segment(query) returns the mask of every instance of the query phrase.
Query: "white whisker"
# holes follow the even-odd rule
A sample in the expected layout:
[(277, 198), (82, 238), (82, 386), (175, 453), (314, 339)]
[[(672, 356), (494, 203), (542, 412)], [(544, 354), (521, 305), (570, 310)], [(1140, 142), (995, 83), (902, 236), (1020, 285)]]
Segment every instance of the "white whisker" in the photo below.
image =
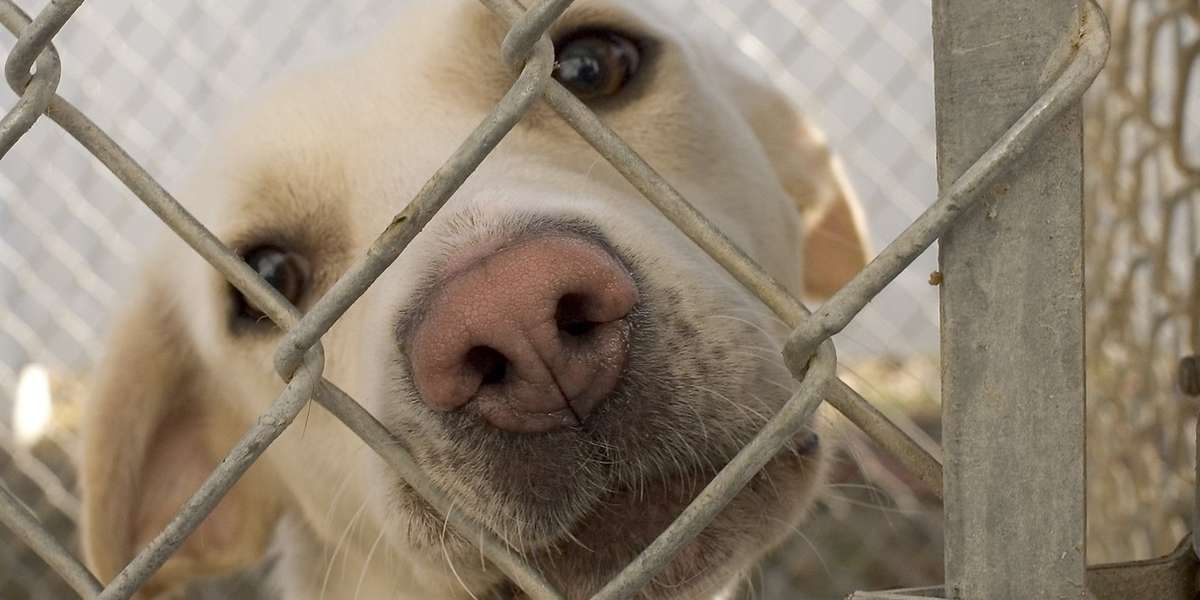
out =
[(385, 529), (381, 527), (378, 535), (370, 547), (365, 559), (364, 564), (356, 585), (353, 599), (358, 600), (361, 589), (366, 577), (371, 562), (378, 545), (384, 537)]
[(364, 499), (345, 527), (337, 542), (327, 565), (322, 584), (320, 597), (322, 600), (325, 598), (332, 571), (338, 556), (352, 529), (362, 514), (368, 502)]
[(469, 588), (459, 574), (455, 566), (445, 542), (448, 528), (448, 523), (450, 516), (454, 509), (453, 500), (443, 521), (443, 525), (440, 538), (440, 544), (444, 558), (454, 577), (466, 593), (474, 600), (479, 600)]
[(834, 576), (828, 564), (816, 545), (798, 526), (787, 522), (777, 517), (770, 517), (770, 519), (785, 526), (808, 546), (813, 552), (826, 575), (832, 578)]

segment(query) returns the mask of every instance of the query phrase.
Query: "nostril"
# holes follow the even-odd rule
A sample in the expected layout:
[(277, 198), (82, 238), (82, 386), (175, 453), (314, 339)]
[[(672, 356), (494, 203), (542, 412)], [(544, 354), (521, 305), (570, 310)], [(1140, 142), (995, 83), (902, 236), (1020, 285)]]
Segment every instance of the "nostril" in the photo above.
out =
[(616, 389), (624, 370), (632, 332), (631, 314), (638, 301), (638, 290), (630, 273), (605, 247), (587, 239), (564, 236), (545, 236), (522, 241), (456, 268), (435, 292), (407, 344), (413, 383), (425, 404), (442, 413), (466, 407), (497, 428), (513, 432), (549, 431), (579, 424)]
[(558, 330), (572, 337), (584, 336), (594, 330), (600, 324), (585, 318), (585, 298), (578, 294), (566, 294), (558, 302), (555, 317)]
[(499, 384), (503, 382), (508, 375), (509, 360), (500, 352), (492, 348), (484, 346), (477, 346), (470, 349), (466, 355), (465, 362), (468, 369), (481, 376), (480, 386)]
[(572, 337), (577, 337), (586, 335), (595, 329), (597, 325), (596, 323), (583, 321), (577, 322), (570, 322), (560, 325), (560, 330)]

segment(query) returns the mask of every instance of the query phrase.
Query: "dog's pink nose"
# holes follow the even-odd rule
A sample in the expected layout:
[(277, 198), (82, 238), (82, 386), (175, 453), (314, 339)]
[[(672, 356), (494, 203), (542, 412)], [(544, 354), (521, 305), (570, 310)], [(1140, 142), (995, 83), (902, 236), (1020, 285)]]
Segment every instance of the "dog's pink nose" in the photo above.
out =
[(485, 420), (500, 429), (516, 432), (544, 432), (580, 423), (616, 386), (626, 360), (629, 331), (628, 316), (639, 299), (635, 283), (619, 261), (595, 243), (577, 237), (549, 236), (530, 239), (481, 259), (453, 275), (432, 299), (412, 338), (411, 357), (414, 382), (425, 403), (438, 411), (451, 411), (472, 403)]

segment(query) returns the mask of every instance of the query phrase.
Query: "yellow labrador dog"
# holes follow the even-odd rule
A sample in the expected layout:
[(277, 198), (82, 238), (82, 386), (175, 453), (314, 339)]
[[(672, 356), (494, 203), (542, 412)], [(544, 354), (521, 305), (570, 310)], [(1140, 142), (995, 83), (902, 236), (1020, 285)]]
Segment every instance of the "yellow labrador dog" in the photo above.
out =
[[(389, 428), (461, 510), (487, 525), (518, 549), (569, 598), (584, 598), (637, 555), (788, 397), (794, 385), (777, 352), (784, 330), (768, 311), (663, 217), (540, 101), (386, 273), (325, 337), (328, 378), (349, 392)], [(360, 51), (275, 84), (238, 116), (179, 195), (185, 205), (302, 311), (324, 293), (501, 97), (515, 76), (497, 56), (507, 26), (476, 2), (439, 0), (408, 7), (389, 32)], [(858, 209), (824, 140), (779, 93), (738, 73), (636, 5), (581, 0), (555, 25), (556, 79), (579, 96), (744, 250), (798, 295), (826, 296), (863, 266), (867, 255)], [(83, 459), (84, 543), (88, 562), (102, 580), (111, 577), (160, 529), (283, 387), (271, 364), (280, 332), (184, 243), (170, 238), (149, 254), (143, 282), (118, 321), (86, 417)], [(521, 597), (467, 539), (458, 538), (360, 439), (315, 405), (280, 438), (149, 585), (147, 596), (177, 588), (191, 579), (241, 570), (272, 556), (279, 596), (287, 600)], [(720, 598), (800, 519), (820, 488), (828, 450), (815, 421), (641, 594), (644, 598)]]

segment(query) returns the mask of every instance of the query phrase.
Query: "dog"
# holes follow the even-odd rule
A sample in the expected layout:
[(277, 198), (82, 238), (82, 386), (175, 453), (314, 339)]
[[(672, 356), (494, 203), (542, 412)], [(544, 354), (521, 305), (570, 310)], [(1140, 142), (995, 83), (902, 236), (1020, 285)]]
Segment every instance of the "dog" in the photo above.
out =
[[(787, 328), (649, 203), (540, 99), (386, 272), (324, 337), (327, 378), (348, 392), (387, 427), (460, 511), (496, 532), (569, 598), (584, 598), (597, 590), (658, 535), (797, 388), (778, 355)], [(383, 35), (352, 52), (281, 78), (241, 108), (221, 131), (178, 196), (183, 204), (302, 312), (323, 294), (502, 97), (516, 75), (498, 56), (507, 24), (476, 2), (443, 0), (410, 4)], [(648, 7), (600, 0), (579, 0), (548, 31), (556, 46), (555, 78), (580, 98), (730, 238), (793, 293), (817, 300), (833, 293), (866, 263), (868, 251), (862, 213), (833, 154), (820, 133), (780, 92), (731, 66), (712, 49), (690, 42)], [(284, 387), (271, 363), (281, 331), (184, 243), (169, 235), (152, 252), (116, 323), (84, 412), (82, 461), (83, 545), (88, 566), (104, 581), (112, 577), (158, 532)], [(197, 578), (233, 573), (273, 559), (273, 583), (283, 599), (422, 598), (519, 598), (522, 594), (340, 422), (316, 405), (307, 407), (141, 592), (148, 598), (178, 589)], [(649, 599), (726, 597), (753, 564), (799, 522), (820, 492), (829, 453), (830, 418), (818, 415), (638, 597)]]

